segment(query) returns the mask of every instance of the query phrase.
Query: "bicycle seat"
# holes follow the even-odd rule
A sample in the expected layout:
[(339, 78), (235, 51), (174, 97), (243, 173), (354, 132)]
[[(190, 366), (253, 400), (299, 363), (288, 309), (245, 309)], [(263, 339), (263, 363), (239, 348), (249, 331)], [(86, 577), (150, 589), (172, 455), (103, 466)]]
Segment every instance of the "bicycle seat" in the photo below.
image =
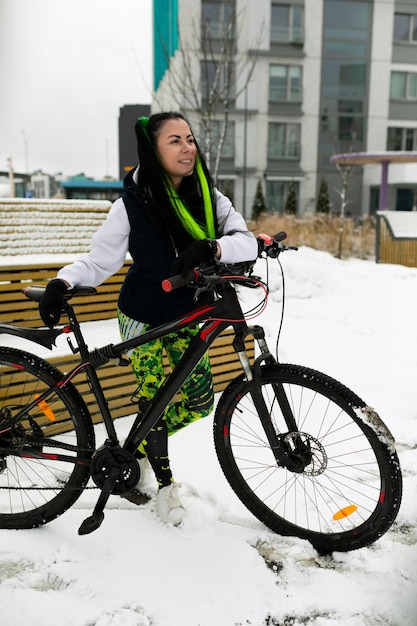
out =
[[(93, 295), (97, 294), (97, 290), (93, 287), (87, 286), (76, 286), (72, 289), (68, 290), (64, 297), (66, 300), (70, 300), (73, 297), (78, 296), (82, 296)], [(23, 294), (31, 300), (39, 303), (45, 291), (46, 286), (32, 285), (33, 286), (26, 287), (22, 289)]]

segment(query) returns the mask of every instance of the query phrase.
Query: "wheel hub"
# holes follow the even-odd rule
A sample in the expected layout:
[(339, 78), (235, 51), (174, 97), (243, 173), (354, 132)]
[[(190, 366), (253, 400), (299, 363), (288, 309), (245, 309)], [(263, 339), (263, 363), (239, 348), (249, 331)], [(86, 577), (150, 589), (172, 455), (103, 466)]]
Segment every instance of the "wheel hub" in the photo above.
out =
[(285, 435), (284, 441), (291, 449), (290, 456), (294, 462), (300, 462), (297, 468), (291, 468), (297, 473), (302, 473), (308, 476), (317, 476), (321, 474), (327, 469), (328, 459), (324, 446), (319, 441), (308, 433), (298, 432), (290, 432)]
[(91, 477), (98, 488), (102, 489), (110, 473), (117, 475), (116, 482), (111, 493), (115, 495), (120, 495), (132, 490), (138, 483), (140, 476), (140, 471), (138, 462), (134, 455), (119, 446), (111, 447), (103, 446), (96, 451), (92, 458), (90, 469)]

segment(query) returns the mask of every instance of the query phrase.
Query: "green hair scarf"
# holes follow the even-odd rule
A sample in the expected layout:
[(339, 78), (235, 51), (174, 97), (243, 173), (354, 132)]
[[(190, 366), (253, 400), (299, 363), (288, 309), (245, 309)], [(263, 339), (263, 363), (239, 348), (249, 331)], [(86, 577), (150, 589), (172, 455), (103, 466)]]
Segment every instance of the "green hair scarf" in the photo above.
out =
[[(204, 172), (199, 154), (197, 152), (195, 169), (200, 185), (202, 193), (206, 223), (205, 228), (196, 221), (175, 190), (168, 176), (166, 177), (165, 184), (166, 190), (172, 206), (179, 220), (187, 232), (195, 239), (215, 238), (215, 231), (213, 211), (212, 198), (210, 191), (209, 184)], [(146, 136), (150, 140), (146, 128), (149, 121), (148, 117), (141, 117), (140, 120)]]

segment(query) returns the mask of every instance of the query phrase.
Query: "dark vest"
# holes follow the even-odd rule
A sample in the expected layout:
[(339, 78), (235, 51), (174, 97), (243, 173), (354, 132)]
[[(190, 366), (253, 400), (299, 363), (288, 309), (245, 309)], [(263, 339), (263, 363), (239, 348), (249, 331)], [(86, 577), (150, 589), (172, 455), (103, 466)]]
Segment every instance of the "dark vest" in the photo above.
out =
[(142, 198), (138, 194), (136, 185), (133, 181), (132, 176), (128, 174), (125, 180), (125, 192), (122, 197), (127, 213), (130, 225), (129, 248), (133, 263), (128, 272), (120, 292), (118, 305), (122, 312), (133, 319), (156, 326), (171, 320), (200, 306), (202, 301), (194, 302), (195, 290), (187, 287), (181, 288), (170, 293), (165, 293), (162, 289), (161, 284), (163, 280), (171, 275), (171, 271), (176, 255), (174, 243), (169, 239), (169, 233), (164, 237), (161, 230), (156, 228), (149, 217)]

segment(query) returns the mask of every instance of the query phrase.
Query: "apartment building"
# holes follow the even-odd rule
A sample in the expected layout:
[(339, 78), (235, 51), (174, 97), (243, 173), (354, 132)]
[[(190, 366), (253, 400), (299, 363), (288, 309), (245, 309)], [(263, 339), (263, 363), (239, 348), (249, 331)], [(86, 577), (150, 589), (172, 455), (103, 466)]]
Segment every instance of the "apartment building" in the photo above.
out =
[[(417, 151), (417, 0), (154, 0), (154, 93), (152, 111), (179, 107), (189, 118), (200, 143), (204, 147), (207, 131), (201, 121), (201, 113), (209, 104), (210, 81), (226, 82), (228, 75), (233, 77), (226, 102), (217, 102), (210, 114), (214, 143), (218, 145), (225, 114), (228, 118), (227, 136), (222, 144), (218, 185), (232, 193), (235, 205), (246, 217), (250, 216), (257, 185), (260, 180), (269, 210), (283, 212), (290, 186), (296, 189), (298, 214), (314, 213), (321, 181), (326, 182), (334, 212), (340, 209), (341, 174), (330, 161), (331, 155), (350, 152)], [(380, 165), (355, 166), (349, 176), (346, 211), (353, 215), (366, 215), (378, 209)], [(387, 208), (401, 210), (416, 208), (417, 162), (390, 166)], [(233, 40), (232, 55), (224, 64), (224, 49), (227, 36)]]

